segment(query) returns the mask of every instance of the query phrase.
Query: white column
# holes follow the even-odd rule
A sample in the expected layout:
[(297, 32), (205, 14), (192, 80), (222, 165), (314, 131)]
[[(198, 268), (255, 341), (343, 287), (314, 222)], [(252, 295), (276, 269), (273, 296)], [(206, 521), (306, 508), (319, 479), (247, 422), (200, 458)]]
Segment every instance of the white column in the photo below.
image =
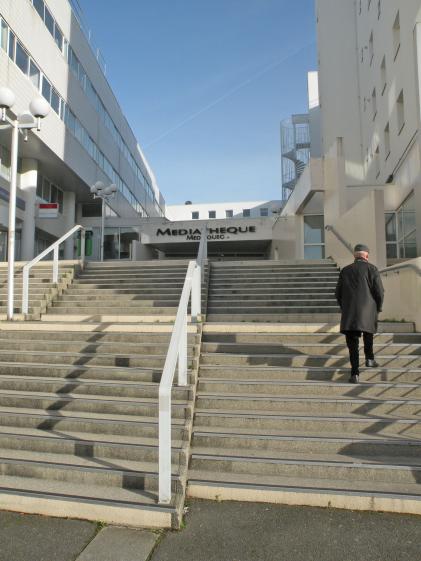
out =
[(36, 205), (36, 193), (38, 173), (38, 161), (31, 159), (24, 159), (22, 162), (22, 169), (20, 187), (24, 194), (26, 204), (22, 229), (21, 250), (21, 260), (25, 261), (29, 261), (34, 258), (35, 244), (35, 227)]
[[(416, 23), (414, 31), (416, 54), (416, 72), (418, 100), (418, 119), (421, 123), (421, 23)], [(417, 251), (417, 255), (421, 257), (421, 191), (419, 188), (419, 184), (416, 184), (414, 189), (415, 201), (416, 234)], [(421, 144), (419, 140), (418, 144)], [(421, 150), (421, 145), (419, 149)]]
[[(74, 192), (68, 191), (64, 192), (63, 207), (63, 219), (64, 233), (68, 232), (68, 231), (75, 226), (76, 212), (76, 197)], [(64, 243), (64, 259), (69, 260), (74, 259), (74, 248), (75, 242), (73, 237), (67, 239)]]

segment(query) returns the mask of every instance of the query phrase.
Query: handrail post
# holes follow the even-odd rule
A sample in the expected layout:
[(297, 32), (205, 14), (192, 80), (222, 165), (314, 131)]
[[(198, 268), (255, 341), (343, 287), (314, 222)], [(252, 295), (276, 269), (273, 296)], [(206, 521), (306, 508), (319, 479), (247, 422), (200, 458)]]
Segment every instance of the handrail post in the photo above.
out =
[(29, 298), (29, 268), (26, 264), (23, 268), (23, 276), (22, 299), (22, 312), (24, 315), (28, 314), (28, 310), (29, 308), (28, 304)]
[(178, 386), (187, 386), (187, 309), (183, 318), (182, 330), (181, 331), (178, 352)]
[(84, 269), (85, 265), (85, 254), (86, 248), (85, 250), (86, 237), (86, 233), (84, 227), (81, 231), (81, 266), (82, 270)]
[(196, 264), (193, 275), (192, 291), (191, 300), (191, 312), (192, 320), (197, 321), (201, 313), (201, 272), (202, 268), (200, 265)]
[(53, 253), (53, 283), (58, 283), (59, 269), (59, 247), (57, 244), (54, 248)]
[(171, 500), (171, 389), (160, 387), (159, 396), (159, 477), (159, 503), (164, 504), (169, 504)]

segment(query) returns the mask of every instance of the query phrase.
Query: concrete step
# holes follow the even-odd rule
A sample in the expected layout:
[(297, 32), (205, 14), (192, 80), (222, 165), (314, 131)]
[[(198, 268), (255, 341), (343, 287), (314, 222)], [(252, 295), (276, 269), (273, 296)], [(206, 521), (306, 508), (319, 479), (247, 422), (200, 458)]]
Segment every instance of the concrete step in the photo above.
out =
[(315, 291), (309, 288), (308, 290), (295, 291), (295, 292), (289, 290), (277, 291), (268, 290), (266, 294), (259, 291), (251, 293), (248, 290), (242, 291), (235, 289), (228, 291), (220, 291), (212, 290), (209, 294), (209, 298), (212, 302), (233, 301), (240, 299), (242, 300), (258, 302), (266, 302), (281, 301), (290, 298), (294, 300), (298, 300), (302, 299), (307, 300), (311, 300), (332, 299), (334, 291), (330, 289)]
[[(201, 359), (201, 363), (205, 365), (230, 365), (234, 364), (241, 365), (270, 366), (279, 366), (302, 367), (304, 366), (333, 367), (348, 366), (349, 362), (348, 356), (334, 355), (310, 355), (290, 353), (269, 355), (249, 354), (202, 353)], [(401, 354), (397, 356), (390, 354), (376, 355), (376, 360), (381, 367), (402, 368), (417, 368), (421, 367), (421, 356)]]
[(103, 294), (101, 290), (91, 294), (84, 292), (76, 294), (66, 292), (63, 296), (59, 298), (59, 302), (63, 303), (66, 302), (71, 304), (75, 302), (83, 303), (88, 301), (93, 303), (97, 302), (107, 306), (111, 305), (113, 302), (118, 303), (134, 303), (139, 301), (146, 305), (152, 305), (160, 303), (165, 306), (171, 304), (172, 306), (175, 302), (178, 307), (181, 293), (178, 295), (173, 293), (161, 294), (154, 293), (146, 294), (116, 294), (112, 295), (108, 294)]
[[(286, 315), (315, 314), (339, 314), (339, 307), (335, 304), (330, 305), (326, 304), (318, 305), (310, 301), (307, 303), (296, 303), (296, 305), (268, 306), (247, 306), (246, 301), (235, 307), (235, 311), (232, 317), (235, 322), (238, 317), (249, 315), (255, 317), (262, 317), (262, 321), (266, 319), (265, 316), (281, 316)], [(220, 321), (228, 315), (223, 313), (227, 306), (226, 304), (215, 307), (211, 301), (208, 303), (207, 314), (219, 319), (216, 321)], [(233, 305), (230, 302), (230, 307)]]
[[(218, 353), (239, 354), (262, 355), (292, 354), (301, 355), (318, 355), (322, 356), (333, 355), (338, 355), (349, 356), (349, 352), (346, 344), (334, 343), (326, 343), (304, 344), (300, 341), (297, 343), (291, 342), (288, 344), (283, 344), (255, 342), (239, 343), (206, 342), (202, 343), (202, 352), (207, 353)], [(387, 354), (388, 355), (421, 355), (421, 344), (399, 343), (377, 343), (377, 338), (373, 347), (375, 355)]]
[[(158, 443), (157, 439), (118, 437), (114, 435), (103, 435), (71, 432), (56, 434), (54, 432), (37, 429), (26, 429), (11, 427), (0, 427), (0, 456), (7, 456), (7, 450), (21, 450), (30, 452), (73, 455), (78, 457), (95, 459), (99, 464), (101, 459), (119, 459), (137, 462), (158, 462)], [(172, 462), (185, 466), (187, 461), (185, 441), (172, 441)]]
[(175, 316), (178, 306), (170, 307), (135, 306), (127, 307), (88, 306), (64, 306), (56, 305), (59, 303), (54, 301), (54, 305), (48, 309), (48, 314), (52, 315), (57, 314), (64, 314), (77, 316), (80, 315), (118, 315), (122, 316), (137, 315), (141, 316), (160, 315), (168, 316), (173, 315)]
[(222, 394), (241, 395), (252, 395), (258, 397), (266, 395), (283, 396), (299, 396), (308, 397), (312, 396), (329, 397), (349, 397), (393, 399), (397, 398), (414, 399), (421, 399), (421, 384), (395, 383), (370, 383), (364, 382), (356, 386), (345, 383), (331, 382), (316, 382), (304, 381), (300, 382), (288, 381), (267, 381), (259, 379), (252, 380), (230, 379), (221, 379), (201, 378), (198, 385), (199, 396)]
[(315, 278), (336, 279), (339, 275), (339, 270), (315, 270), (308, 268), (310, 269), (298, 270), (281, 270), (273, 272), (269, 270), (255, 270), (246, 273), (240, 277), (237, 271), (223, 271), (213, 270), (210, 275), (211, 281), (215, 280), (228, 279), (232, 278), (238, 280), (242, 278), (250, 279), (257, 278), (269, 279), (278, 278), (280, 279), (285, 278), (292, 278), (296, 279), (305, 278)]
[(388, 482), (381, 482), (349, 480), (345, 485), (343, 480), (337, 479), (270, 476), (235, 473), (217, 473), (213, 471), (197, 470), (189, 471), (188, 496), (194, 498), (221, 500), (253, 501), (297, 505), (304, 505), (331, 508), (415, 514), (421, 514), (421, 503), (418, 483), (395, 484)]
[[(152, 382), (139, 382), (135, 383), (122, 380), (115, 381), (111, 380), (104, 380), (100, 381), (91, 379), (73, 380), (65, 380), (64, 383), (61, 379), (25, 375), (18, 378), (0, 374), (0, 390), (6, 392), (10, 391), (27, 392), (42, 392), (54, 394), (57, 396), (78, 395), (94, 396), (96, 398), (129, 398), (141, 399), (146, 398), (158, 399), (159, 384)], [(181, 387), (177, 386), (173, 386), (172, 391), (172, 397), (177, 400), (188, 400), (192, 398), (192, 386), (187, 386)]]
[(127, 288), (117, 286), (116, 288), (104, 288), (100, 287), (96, 288), (91, 288), (87, 285), (71, 284), (66, 291), (67, 296), (77, 296), (79, 295), (88, 297), (92, 295), (100, 297), (104, 297), (118, 295), (124, 296), (126, 295), (133, 296), (146, 294), (155, 295), (171, 295), (181, 293), (182, 288), (181, 284), (173, 286), (155, 286), (136, 288), (131, 286), (125, 287)]
[[(127, 418), (142, 416), (153, 417), (158, 415), (158, 398), (144, 398), (101, 396), (80, 393), (76, 394), (69, 393), (57, 395), (53, 393), (37, 391), (32, 391), (28, 393), (24, 391), (0, 390), (0, 408), (19, 408), (45, 410), (53, 412), (60, 412), (64, 409), (68, 412), (78, 412), (105, 415), (121, 415)], [(172, 415), (176, 418), (187, 419), (191, 418), (191, 409), (186, 399), (177, 399), (172, 401)]]
[[(39, 363), (23, 363), (1, 362), (1, 374), (5, 376), (30, 376), (42, 378), (58, 378), (70, 383), (74, 380), (111, 380), (120, 382), (149, 382), (157, 384), (161, 381), (162, 368), (133, 368), (102, 366), (95, 366), (88, 364), (81, 366)], [(189, 370), (188, 375), (188, 383), (193, 383), (195, 379), (195, 374)]]
[(409, 418), (378, 415), (374, 412), (368, 416), (364, 414), (360, 415), (347, 414), (339, 415), (301, 414), (282, 414), (266, 411), (236, 411), (217, 409), (195, 411), (195, 426), (218, 427), (228, 428), (255, 429), (297, 432), (301, 431), (306, 432), (316, 431), (320, 434), (326, 435), (330, 433), (355, 434), (374, 434), (401, 438), (403, 434), (408, 438), (421, 438), (421, 419), (409, 416)]
[[(50, 341), (56, 343), (61, 342), (65, 343), (72, 342), (78, 342), (90, 344), (122, 344), (133, 345), (133, 349), (137, 345), (152, 344), (156, 344), (168, 347), (171, 337), (171, 331), (165, 332), (126, 332), (77, 331), (68, 331), (68, 326), (63, 326), (63, 330), (58, 331), (38, 330), (40, 331), (24, 330), (14, 330), (12, 331), (0, 330), (0, 343), (6, 345), (10, 341)], [(188, 341), (190, 345), (198, 344), (199, 340), (198, 334), (190, 332), (188, 335)]]
[(151, 287), (155, 286), (174, 287), (182, 287), (184, 283), (184, 278), (169, 280), (168, 279), (172, 277), (159, 277), (151, 279), (123, 279), (119, 278), (113, 279), (108, 278), (100, 279), (97, 278), (91, 279), (78, 278), (73, 281), (75, 286), (79, 288), (83, 287), (92, 288), (122, 288), (127, 285), (131, 287)]
[(1, 476), (0, 490), (3, 508), (12, 511), (31, 513), (60, 517), (67, 516), (74, 518), (95, 521), (101, 520), (107, 523), (128, 526), (156, 528), (178, 528), (181, 521), (184, 500), (181, 494), (174, 493), (170, 505), (162, 506), (157, 503), (157, 493), (138, 489), (128, 489), (106, 486), (101, 486), (78, 484), (50, 479), (42, 479), (30, 477)]
[[(343, 345), (345, 341), (344, 335), (340, 333), (276, 333), (260, 333), (252, 332), (248, 333), (234, 332), (209, 333), (205, 331), (202, 336), (203, 342), (210, 343), (227, 343), (252, 344), (256, 346), (260, 344), (267, 345), (311, 345), (322, 344)], [(421, 344), (421, 333), (380, 333), (374, 336), (375, 344), (397, 343), (400, 344)]]
[(243, 453), (245, 455), (199, 454), (193, 452), (190, 464), (190, 469), (230, 473), (246, 473), (256, 475), (262, 475), (313, 479), (357, 480), (367, 482), (379, 482), (405, 484), (413, 484), (418, 481), (418, 492), (421, 498), (421, 462), (412, 458), (403, 458), (401, 463), (392, 463), (392, 458), (388, 459), (391, 463), (370, 463), (369, 459), (365, 460), (361, 458), (357, 464), (351, 458), (345, 461), (340, 457), (327, 455), (322, 458), (312, 460), (301, 457), (286, 459), (253, 457)]
[[(230, 365), (229, 369), (224, 365), (200, 365), (200, 379), (215, 378), (226, 379), (229, 371), (229, 377), (232, 381), (240, 380), (244, 381), (248, 380), (275, 381), (301, 381), (348, 382), (350, 374), (350, 366), (338, 367), (314, 366), (292, 367), (287, 366), (279, 367), (236, 365)], [(360, 381), (374, 383), (383, 382), (416, 384), (421, 382), (421, 368), (379, 368), (373, 369), (362, 366), (360, 370)]]
[(267, 457), (286, 457), (294, 454), (307, 455), (313, 458), (317, 455), (340, 455), (345, 458), (369, 458), (373, 461), (379, 458), (387, 458), (400, 461), (404, 457), (421, 458), (421, 440), (413, 439), (407, 439), (387, 438), (375, 435), (362, 435), (358, 437), (328, 436), (285, 434), (269, 434), (262, 431), (258, 434), (252, 434), (224, 431), (224, 428), (212, 430), (204, 428), (196, 427), (193, 436), (193, 447), (194, 453), (206, 453), (206, 450), (215, 450), (225, 455), (227, 450), (236, 450), (238, 454)]
[(100, 298), (95, 299), (91, 298), (83, 299), (75, 298), (71, 299), (66, 296), (54, 301), (53, 306), (57, 308), (79, 308), (96, 307), (109, 309), (114, 308), (122, 309), (128, 307), (160, 308), (171, 307), (178, 308), (179, 303), (179, 299), (175, 298), (162, 300), (152, 300), (140, 298), (132, 299), (118, 297), (113, 300)]
[(246, 413), (255, 411), (292, 414), (318, 415), (322, 410), (324, 415), (372, 415), (395, 418), (401, 416), (407, 418), (421, 419), (419, 412), (421, 408), (421, 400), (396, 398), (392, 399), (350, 397), (346, 396), (337, 396), (333, 398), (321, 397), (312, 397), (297, 395), (283, 396), (236, 394), (237, 395), (211, 394), (200, 393), (197, 398), (196, 405), (198, 410), (204, 409), (236, 411)]
[[(142, 355), (106, 354), (61, 352), (31, 351), (22, 351), (18, 353), (12, 351), (0, 350), (0, 362), (18, 362), (22, 363), (35, 362), (40, 362), (50, 364), (55, 364), (79, 366), (91, 365), (100, 366), (135, 367), (148, 367), (153, 368), (162, 367), (166, 357), (166, 353), (162, 355)], [(188, 359), (188, 368), (192, 367), (194, 359)]]
[(249, 309), (256, 311), (263, 310), (266, 314), (268, 309), (281, 310), (292, 308), (325, 308), (323, 307), (339, 309), (336, 301), (333, 297), (329, 298), (306, 298), (304, 295), (297, 299), (292, 297), (286, 298), (269, 300), (249, 299), (244, 299), (241, 297), (234, 297), (228, 300), (224, 300), (209, 298), (208, 309), (216, 312), (220, 309), (224, 309), (228, 305), (232, 308), (238, 309), (242, 311)]
[[(45, 479), (80, 484), (133, 489), (138, 489), (146, 491), (158, 491), (158, 475), (154, 463), (148, 462), (133, 462), (128, 460), (116, 459), (104, 466), (94, 458), (80, 457), (62, 454), (43, 453), (41, 458), (37, 452), (7, 450), (0, 453), (0, 472), (2, 476), (33, 477), (39, 479)], [(182, 485), (176, 465), (173, 469), (172, 484), (172, 491), (182, 491)]]
[(321, 312), (316, 312), (310, 308), (303, 310), (302, 308), (298, 309), (291, 308), (283, 313), (268, 313), (268, 310), (264, 313), (257, 313), (249, 311), (246, 313), (230, 313), (212, 312), (208, 307), (206, 315), (207, 322), (212, 323), (248, 323), (252, 322), (256, 323), (293, 324), (313, 323), (320, 324), (336, 324), (340, 322), (340, 315), (336, 310), (333, 312), (324, 310)]
[[(0, 427), (13, 427), (14, 431), (16, 427), (55, 431), (66, 431), (104, 435), (116, 435), (128, 437), (158, 438), (158, 421), (157, 417), (109, 414), (92, 413), (79, 411), (68, 411), (64, 409), (59, 411), (35, 409), (24, 407), (6, 407), (0, 406)], [(172, 439), (187, 440), (189, 433), (185, 418), (174, 416), (172, 420)]]

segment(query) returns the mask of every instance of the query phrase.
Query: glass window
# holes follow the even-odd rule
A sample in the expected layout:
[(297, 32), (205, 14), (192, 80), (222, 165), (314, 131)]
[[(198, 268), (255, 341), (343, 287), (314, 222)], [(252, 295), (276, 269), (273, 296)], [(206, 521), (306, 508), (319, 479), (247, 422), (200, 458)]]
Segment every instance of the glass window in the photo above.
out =
[(43, 20), (44, 20), (44, 0), (33, 0), (33, 4), (35, 9)]
[(73, 134), (75, 134), (76, 120), (76, 118), (73, 112), (67, 107), (66, 112), (66, 124)]
[(58, 189), (55, 185), (51, 184), (50, 197), (50, 202), (54, 203), (58, 202)]
[(250, 217), (251, 213), (250, 209), (243, 209), (243, 217)]
[(7, 179), (10, 179), (11, 155), (11, 154), (9, 150), (3, 146), (0, 146), (0, 171), (1, 175)]
[(197, 211), (193, 211), (192, 214), (192, 219), (199, 219), (199, 212)]
[(58, 196), (57, 201), (59, 204), (59, 212), (62, 213), (63, 213), (63, 203), (64, 195), (62, 190), (58, 189)]
[(57, 92), (53, 89), (52, 88), (51, 97), (51, 105), (54, 111), (58, 114), (60, 113), (60, 98)]
[(49, 202), (50, 200), (50, 189), (51, 185), (49, 181), (45, 178), (43, 180), (42, 199)]
[(44, 75), (43, 77), (42, 84), (42, 94), (45, 99), (49, 102), (50, 102), (51, 96), (51, 85)]
[(45, 14), (44, 18), (45, 24), (48, 30), (53, 37), (54, 37), (54, 19), (51, 14), (47, 7), (45, 5)]
[(212, 210), (210, 211), (209, 212), (209, 218), (211, 219), (215, 219), (216, 217), (216, 211)]
[(321, 214), (316, 216), (304, 216), (304, 244), (317, 244), (324, 243), (324, 218)]
[(309, 246), (305, 246), (304, 249), (304, 259), (313, 259), (315, 260), (324, 258), (324, 246), (320, 245), (311, 245)]
[(225, 215), (226, 213), (226, 218), (232, 218), (233, 216), (233, 210), (226, 210)]
[(397, 120), (398, 132), (399, 134), (402, 130), (405, 124), (405, 118), (404, 99), (404, 95), (403, 90), (402, 90), (399, 95), (396, 104), (397, 102)]
[(389, 242), (397, 242), (396, 214), (393, 211), (393, 213), (387, 213), (385, 214), (386, 226), (386, 241)]
[(260, 216), (263, 217), (268, 217), (268, 208), (260, 208)]
[(0, 42), (1, 48), (6, 51), (7, 49), (8, 32), (8, 28), (5, 22), (1, 18), (0, 33), (1, 33)]
[(387, 243), (386, 246), (386, 255), (387, 259), (396, 259), (397, 257), (397, 244), (395, 243)]
[(30, 59), (30, 63), (29, 76), (31, 80), (35, 87), (39, 90), (40, 80), (40, 71), (36, 64), (31, 60)]
[(15, 36), (11, 30), (9, 28), (9, 34), (8, 53), (9, 57), (13, 60), (15, 60), (15, 43), (16, 41)]
[(43, 178), (41, 174), (39, 173), (38, 172), (37, 179), (37, 184), (36, 195), (40, 198), (42, 199), (43, 187)]
[(24, 74), (28, 75), (29, 60), (29, 56), (23, 48), (19, 41), (17, 41), (16, 44), (16, 56), (15, 60), (17, 65), (21, 70)]
[(79, 62), (73, 50), (69, 46), (69, 64), (72, 71), (75, 75), (77, 77), (78, 77), (79, 71)]
[(63, 35), (56, 23), (54, 33), (54, 38), (57, 45), (61, 52), (62, 50), (63, 52)]

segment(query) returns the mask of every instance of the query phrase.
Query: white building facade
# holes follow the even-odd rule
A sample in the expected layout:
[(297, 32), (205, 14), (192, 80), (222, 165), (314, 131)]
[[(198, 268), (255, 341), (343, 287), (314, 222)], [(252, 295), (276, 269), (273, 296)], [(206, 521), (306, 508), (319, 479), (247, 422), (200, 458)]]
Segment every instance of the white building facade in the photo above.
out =
[[(106, 186), (114, 182), (118, 189), (116, 197), (108, 203), (107, 214), (138, 224), (143, 217), (162, 217), (165, 213), (165, 203), (149, 166), (104, 74), (104, 67), (85, 34), (80, 16), (68, 0), (0, 0), (0, 85), (10, 88), (16, 95), (16, 102), (10, 113), (11, 118), (28, 109), (29, 101), (41, 93), (51, 106), (51, 112), (44, 121), (40, 132), (31, 132), (27, 142), (20, 141), (17, 210), (17, 259), (29, 260), (74, 226), (77, 219), (101, 216), (101, 205), (90, 195), (90, 186), (101, 180)], [(6, 260), (10, 164), (10, 131), (0, 130), (0, 260)], [(42, 218), (38, 216), (38, 205), (44, 202), (58, 203), (58, 218)], [(63, 256), (70, 259), (74, 256), (74, 241), (70, 240), (65, 246)], [(93, 232), (93, 245), (98, 246), (99, 229)]]
[[(313, 155), (282, 212), (286, 215), (303, 213), (309, 200), (318, 201), (319, 209), (329, 230), (326, 234), (326, 256), (331, 256), (341, 263), (349, 260), (349, 251), (346, 246), (364, 241), (370, 246), (374, 260), (381, 266), (421, 255), (421, 144), (420, 140), (421, 118), (420, 86), (421, 82), (421, 0), (409, 0), (393, 2), (386, 0), (316, 0), (319, 65), (318, 79), (319, 99), (319, 116), (313, 129), (313, 135), (320, 136), (320, 156)], [(313, 112), (318, 104), (313, 103)]]

